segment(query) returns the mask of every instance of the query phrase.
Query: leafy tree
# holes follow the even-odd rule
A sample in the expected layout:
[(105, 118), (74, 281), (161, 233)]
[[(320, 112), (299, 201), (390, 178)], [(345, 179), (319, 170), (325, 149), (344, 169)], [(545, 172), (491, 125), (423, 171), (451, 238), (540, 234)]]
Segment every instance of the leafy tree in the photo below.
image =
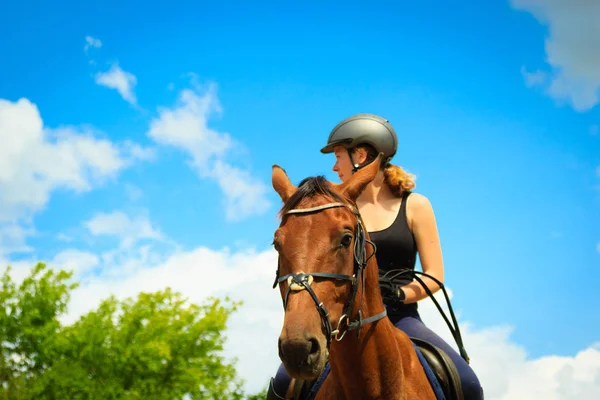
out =
[[(39, 263), (18, 288), (12, 281), (7, 270), (2, 278), (2, 290), (0, 294), (0, 399), (192, 399), (243, 399), (242, 383), (236, 374), (235, 361), (228, 363), (221, 354), (225, 338), (223, 334), (229, 317), (241, 304), (210, 297), (203, 305), (189, 304), (180, 294), (167, 289), (154, 293), (141, 293), (134, 299), (119, 301), (114, 297), (106, 298), (96, 310), (89, 313), (70, 326), (61, 326), (58, 317), (66, 312), (70, 291), (78, 285), (68, 282), (72, 276), (70, 272), (47, 270), (45, 264)], [(266, 399), (266, 391), (247, 397), (253, 399)]]
[(69, 298), (69, 292), (78, 285), (74, 283), (67, 283), (73, 274), (63, 271), (57, 272), (46, 270), (44, 264), (39, 263), (32, 270), (30, 276), (26, 277), (18, 288), (10, 277), (10, 267), (5, 271), (1, 281), (2, 289), (0, 293), (0, 384), (0, 393), (7, 398), (28, 398), (27, 389), (32, 381), (35, 381), (54, 360), (55, 352), (54, 345), (61, 328), (58, 316), (66, 311)]

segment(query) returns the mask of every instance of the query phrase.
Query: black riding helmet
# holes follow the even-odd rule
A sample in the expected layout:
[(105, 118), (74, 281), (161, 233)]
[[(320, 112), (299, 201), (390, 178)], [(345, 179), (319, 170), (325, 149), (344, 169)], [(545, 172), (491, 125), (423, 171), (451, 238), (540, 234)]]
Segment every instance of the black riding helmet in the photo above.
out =
[(361, 144), (368, 144), (374, 147), (378, 153), (383, 152), (383, 164), (388, 163), (396, 153), (398, 144), (398, 139), (396, 133), (389, 120), (373, 114), (362, 113), (348, 117), (337, 124), (330, 133), (326, 146), (321, 149), (321, 152), (325, 154), (333, 152), (334, 147), (340, 145), (345, 147), (348, 151), (353, 167), (353, 173), (370, 163), (366, 163), (362, 165), (355, 164), (352, 158), (351, 149)]

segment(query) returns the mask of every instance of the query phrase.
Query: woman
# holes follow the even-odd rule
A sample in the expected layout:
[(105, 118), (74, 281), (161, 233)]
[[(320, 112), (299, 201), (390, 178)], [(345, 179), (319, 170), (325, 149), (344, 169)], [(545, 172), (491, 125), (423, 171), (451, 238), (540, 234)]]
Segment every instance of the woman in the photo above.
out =
[[(335, 154), (336, 161), (333, 168), (342, 182), (350, 178), (353, 173), (373, 161), (381, 151), (384, 155), (382, 169), (357, 200), (357, 204), (370, 237), (377, 247), (376, 257), (380, 271), (404, 269), (414, 270), (417, 253), (424, 272), (443, 282), (444, 268), (440, 243), (434, 214), (431, 204), (425, 196), (410, 191), (415, 187), (414, 178), (398, 166), (389, 164), (398, 148), (397, 135), (388, 120), (372, 114), (358, 114), (342, 120), (330, 133), (327, 144), (320, 152)], [(418, 311), (417, 302), (429, 296), (420, 284), (407, 276), (400, 282), (400, 289), (393, 292), (382, 287), (382, 293), (391, 322), (408, 335), (428, 341), (445, 351), (452, 359), (460, 374), (465, 400), (483, 399), (483, 393), (478, 378), (465, 360), (441, 338), (423, 324)], [(290, 379), (281, 365), (271, 388), (280, 396), (285, 395)], [(438, 284), (426, 277), (421, 278), (433, 294), (440, 289)]]

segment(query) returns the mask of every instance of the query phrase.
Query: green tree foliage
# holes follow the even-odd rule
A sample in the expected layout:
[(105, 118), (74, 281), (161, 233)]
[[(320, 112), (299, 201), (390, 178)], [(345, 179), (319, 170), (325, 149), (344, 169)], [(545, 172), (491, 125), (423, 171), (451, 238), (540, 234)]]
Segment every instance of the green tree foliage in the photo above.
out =
[(9, 276), (10, 268), (2, 275), (0, 297), (0, 379), (0, 393), (10, 399), (27, 398), (26, 392), (31, 382), (35, 381), (53, 362), (55, 354), (55, 344), (60, 334), (60, 323), (57, 318), (66, 311), (70, 290), (75, 288), (76, 284), (67, 284), (72, 274), (64, 271), (56, 272), (46, 269), (45, 265), (40, 263), (34, 267), (18, 288)]
[(246, 397), (241, 388), (242, 381), (236, 376), (235, 361), (227, 362), (221, 354), (225, 339), (224, 332), (229, 317), (241, 304), (210, 297), (203, 305), (189, 304), (181, 295), (168, 289), (155, 293), (140, 293), (137, 298), (120, 301), (113, 297), (105, 299), (96, 310), (89, 313), (70, 326), (62, 326), (58, 318), (66, 312), (70, 291), (78, 285), (70, 282), (72, 274), (64, 271), (55, 272), (40, 262), (18, 288), (9, 276), (10, 268), (3, 274), (0, 295), (0, 399), (191, 399), (265, 399), (266, 391)]

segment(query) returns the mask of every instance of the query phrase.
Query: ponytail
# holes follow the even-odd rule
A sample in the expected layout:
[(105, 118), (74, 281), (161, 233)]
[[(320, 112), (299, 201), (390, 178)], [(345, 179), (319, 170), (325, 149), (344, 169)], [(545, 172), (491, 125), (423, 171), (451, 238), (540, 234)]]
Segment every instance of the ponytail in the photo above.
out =
[(392, 192), (395, 196), (400, 197), (403, 192), (410, 191), (416, 187), (415, 181), (416, 179), (415, 175), (410, 174), (400, 167), (392, 164), (387, 164), (384, 169), (384, 181), (389, 187)]

